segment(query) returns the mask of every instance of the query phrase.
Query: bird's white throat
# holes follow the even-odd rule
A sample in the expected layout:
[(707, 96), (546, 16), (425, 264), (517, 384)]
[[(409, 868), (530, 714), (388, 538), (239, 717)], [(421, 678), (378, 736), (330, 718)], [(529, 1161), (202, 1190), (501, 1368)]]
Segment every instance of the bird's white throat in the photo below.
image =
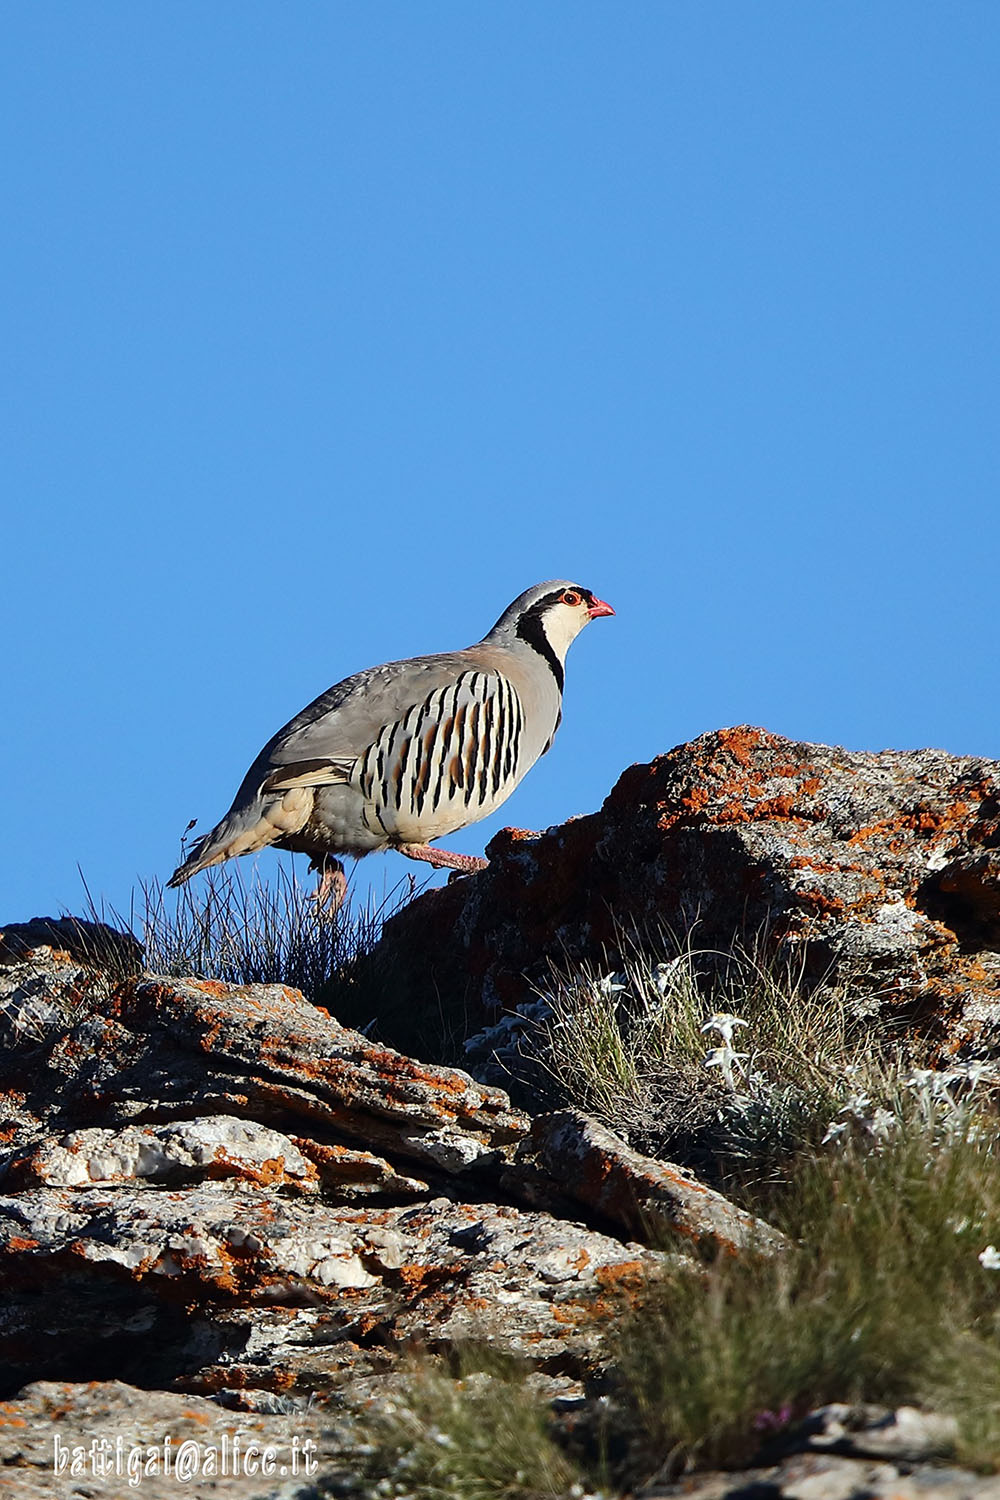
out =
[(579, 610), (563, 605), (557, 604), (545, 612), (541, 620), (542, 629), (553, 651), (560, 662), (564, 664), (569, 647), (580, 631), (588, 622), (587, 615)]

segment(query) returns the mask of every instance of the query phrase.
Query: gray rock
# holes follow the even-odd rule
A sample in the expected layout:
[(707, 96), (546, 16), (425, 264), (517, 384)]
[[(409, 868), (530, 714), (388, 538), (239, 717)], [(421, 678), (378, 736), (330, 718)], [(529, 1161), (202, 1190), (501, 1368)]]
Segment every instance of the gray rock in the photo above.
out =
[(579, 1112), (566, 1110), (539, 1116), (533, 1122), (531, 1143), (538, 1160), (549, 1172), (561, 1191), (637, 1238), (694, 1245), (699, 1248), (732, 1253), (751, 1248), (759, 1253), (775, 1253), (785, 1247), (784, 1237), (769, 1225), (740, 1209), (679, 1166), (645, 1157), (625, 1144), (613, 1132)]
[[(66, 1500), (70, 1496), (99, 1500), (120, 1500), (135, 1493), (147, 1500), (175, 1500), (179, 1494), (205, 1500), (315, 1500), (317, 1476), (341, 1469), (358, 1440), (327, 1412), (320, 1418), (301, 1411), (273, 1415), (230, 1412), (202, 1397), (139, 1389), (118, 1381), (83, 1384), (35, 1381), (0, 1411), (0, 1460), (4, 1500)], [(274, 1473), (261, 1473), (261, 1459)]]
[(811, 1450), (835, 1452), (857, 1456), (889, 1459), (894, 1462), (914, 1463), (946, 1457), (953, 1454), (958, 1434), (958, 1423), (952, 1418), (905, 1405), (893, 1410), (875, 1407), (832, 1404), (813, 1411), (801, 1430), (798, 1440)]
[(823, 1454), (795, 1455), (772, 1467), (743, 1470), (738, 1472), (691, 1474), (678, 1483), (650, 1486), (636, 1491), (636, 1500), (664, 1500), (668, 1497), (687, 1500), (1000, 1500), (1000, 1478), (980, 1476), (964, 1470), (925, 1466), (911, 1472), (890, 1463)]
[(42, 1141), (38, 1146), (9, 1153), (0, 1163), (0, 1186), (84, 1187), (141, 1180), (159, 1182), (235, 1176), (264, 1185), (278, 1184), (302, 1191), (319, 1191), (319, 1175), (316, 1168), (290, 1139), (267, 1127), (231, 1116), (217, 1115), (158, 1126), (125, 1126), (118, 1130), (92, 1127)]

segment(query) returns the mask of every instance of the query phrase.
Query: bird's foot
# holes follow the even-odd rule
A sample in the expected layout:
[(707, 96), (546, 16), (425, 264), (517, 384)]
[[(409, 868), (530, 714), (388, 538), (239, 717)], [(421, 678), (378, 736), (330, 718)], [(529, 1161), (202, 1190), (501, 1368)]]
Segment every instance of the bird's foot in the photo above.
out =
[(437, 849), (425, 844), (400, 844), (397, 851), (410, 858), (427, 862), (435, 868), (447, 868), (465, 874), (485, 869), (490, 862), (485, 858)]
[(341, 861), (325, 856), (312, 862), (310, 868), (319, 871), (320, 877), (315, 894), (317, 916), (321, 918), (332, 919), (339, 910), (346, 896), (347, 890), (347, 879)]

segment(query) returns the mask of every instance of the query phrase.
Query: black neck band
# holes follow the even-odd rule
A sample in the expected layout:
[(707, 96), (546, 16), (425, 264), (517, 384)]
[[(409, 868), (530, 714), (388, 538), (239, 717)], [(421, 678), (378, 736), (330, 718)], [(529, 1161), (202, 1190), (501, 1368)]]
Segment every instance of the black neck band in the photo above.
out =
[(564, 669), (545, 632), (541, 617), (552, 601), (544, 600), (525, 613), (518, 621), (516, 631), (518, 637), (526, 642), (546, 661), (556, 681), (561, 695), (564, 685)]

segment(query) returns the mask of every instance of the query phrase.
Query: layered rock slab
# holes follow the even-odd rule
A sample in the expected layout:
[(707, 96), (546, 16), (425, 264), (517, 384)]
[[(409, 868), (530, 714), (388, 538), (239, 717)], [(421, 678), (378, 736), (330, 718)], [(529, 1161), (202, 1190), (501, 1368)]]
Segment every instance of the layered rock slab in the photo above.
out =
[(532, 1125), (531, 1158), (550, 1171), (561, 1191), (629, 1234), (644, 1240), (685, 1243), (710, 1256), (721, 1252), (733, 1255), (748, 1250), (761, 1254), (775, 1254), (786, 1248), (787, 1240), (772, 1227), (743, 1210), (674, 1163), (650, 1159), (629, 1148), (616, 1134), (580, 1112), (565, 1110), (538, 1116)]
[[(343, 1026), (296, 991), (280, 985), (228, 986), (213, 980), (146, 979), (95, 999), (79, 989), (77, 966), (47, 948), (0, 972), (12, 1014), (31, 999), (31, 1025), (9, 1026), (0, 1055), (0, 1129), (10, 1146), (33, 1144), (32, 1135), (65, 1124), (87, 1127), (224, 1114), (308, 1128), (310, 1136), (392, 1152), (447, 1174), (487, 1170), (498, 1154), (524, 1136), (529, 1126), (501, 1091), (475, 1083), (468, 1074), (407, 1058)], [(22, 1084), (29, 1059), (33, 1071), (30, 1108)]]
[(485, 1340), (570, 1380), (598, 1365), (602, 1336), (663, 1262), (663, 1253), (633, 1241), (674, 1230), (678, 1246), (736, 1250), (771, 1233), (681, 1173), (640, 1157), (584, 1116), (530, 1126), (499, 1089), (484, 1087), (457, 1070), (425, 1065), (370, 1042), (282, 986), (231, 987), (210, 981), (139, 979), (98, 992), (77, 983), (73, 960), (44, 946), (3, 972), (14, 987), (48, 996), (36, 1029), (10, 1031), (0, 1054), (5, 1149), (0, 1157), (0, 1350), (8, 1393), (25, 1379), (119, 1378), (216, 1393), (253, 1405), (265, 1393), (331, 1390), (344, 1378), (356, 1387), (404, 1348)]
[[(582, 1372), (596, 1364), (600, 1335), (608, 1317), (633, 1301), (647, 1272), (663, 1262), (655, 1252), (543, 1214), (502, 1205), (455, 1202), (447, 1198), (377, 1210), (321, 1204), (223, 1182), (173, 1192), (149, 1188), (34, 1189), (0, 1199), (0, 1280), (5, 1294), (0, 1316), (0, 1343), (10, 1382), (33, 1376), (103, 1374), (112, 1363), (134, 1380), (142, 1369), (153, 1382), (209, 1391), (231, 1388), (314, 1389), (342, 1368), (369, 1368), (368, 1350), (484, 1339), (539, 1363)], [(94, 1340), (107, 1342), (106, 1358), (95, 1356)], [(92, 1325), (97, 1308), (104, 1311), (100, 1333)]]

